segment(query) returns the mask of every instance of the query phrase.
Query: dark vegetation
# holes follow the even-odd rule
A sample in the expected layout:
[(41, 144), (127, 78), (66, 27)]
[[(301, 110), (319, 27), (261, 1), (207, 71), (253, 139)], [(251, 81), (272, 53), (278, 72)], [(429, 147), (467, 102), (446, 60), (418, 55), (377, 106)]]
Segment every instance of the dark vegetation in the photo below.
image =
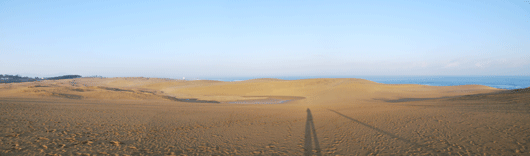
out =
[(44, 80), (55, 80), (66, 79), (70, 79), (79, 78), (83, 76), (77, 75), (67, 75), (55, 77), (48, 78), (44, 78), (34, 77), (35, 78), (29, 77), (24, 77), (17, 75), (7, 75), (0, 74), (0, 83), (11, 83), (26, 82), (30, 82)]
[(53, 80), (68, 79), (80, 78), (83, 76), (77, 75), (63, 75), (65, 76), (60, 76), (56, 77), (46, 78), (48, 80)]
[(43, 80), (42, 79), (37, 77), (33, 78), (29, 77), (22, 77), (18, 75), (4, 75), (0, 74), (0, 83), (6, 83), (23, 82), (30, 82), (39, 80)]

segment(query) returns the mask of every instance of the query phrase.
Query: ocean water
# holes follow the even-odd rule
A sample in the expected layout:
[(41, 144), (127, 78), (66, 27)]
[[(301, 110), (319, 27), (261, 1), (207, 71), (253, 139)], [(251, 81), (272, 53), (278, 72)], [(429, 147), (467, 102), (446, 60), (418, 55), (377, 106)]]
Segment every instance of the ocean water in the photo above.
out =
[[(307, 79), (312, 78), (359, 78), (368, 80), (380, 83), (389, 84), (415, 84), (435, 86), (445, 86), (468, 85), (483, 85), (496, 88), (505, 89), (517, 89), (530, 87), (530, 76), (339, 76), (331, 76), (327, 77), (323, 76), (311, 76), (309, 77), (268, 77), (271, 78), (275, 78), (287, 80)], [(238, 77), (236, 78), (213, 78), (208, 80), (229, 81), (240, 81), (258, 78), (261, 77)]]

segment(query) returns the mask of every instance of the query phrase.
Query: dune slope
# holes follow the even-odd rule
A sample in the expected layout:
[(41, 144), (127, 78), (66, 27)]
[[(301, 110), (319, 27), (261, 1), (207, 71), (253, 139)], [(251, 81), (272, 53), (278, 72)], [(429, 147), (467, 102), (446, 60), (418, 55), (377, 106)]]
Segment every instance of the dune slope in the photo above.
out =
[[(146, 78), (115, 78), (109, 79), (84, 78), (80, 79), (49, 81), (0, 85), (0, 155), (7, 155), (105, 155), (109, 154), (128, 155), (527, 155), (530, 141), (530, 121), (529, 90), (525, 89), (508, 91), (475, 85), (440, 87), (416, 85), (387, 85), (360, 79), (310, 79), (289, 81), (274, 79), (262, 79), (234, 82), (204, 81), (181, 81)], [(279, 104), (239, 104), (230, 102), (269, 100), (276, 99), (290, 99), (291, 101)], [(172, 100), (168, 97), (218, 101), (222, 103), (192, 103)]]

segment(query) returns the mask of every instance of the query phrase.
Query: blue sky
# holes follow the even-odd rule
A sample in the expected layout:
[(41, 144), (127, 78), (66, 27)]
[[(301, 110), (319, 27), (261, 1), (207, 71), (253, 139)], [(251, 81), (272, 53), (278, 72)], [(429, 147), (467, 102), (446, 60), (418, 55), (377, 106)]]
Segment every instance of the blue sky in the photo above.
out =
[(367, 75), (530, 75), (530, 1), (446, 1), (302, 1), (23, 1), (5, 0), (0, 2), (0, 74), (18, 74), (30, 76), (51, 76), (63, 74), (100, 75), (111, 77), (139, 76), (176, 78), (187, 77), (214, 78), (231, 77), (328, 76)]

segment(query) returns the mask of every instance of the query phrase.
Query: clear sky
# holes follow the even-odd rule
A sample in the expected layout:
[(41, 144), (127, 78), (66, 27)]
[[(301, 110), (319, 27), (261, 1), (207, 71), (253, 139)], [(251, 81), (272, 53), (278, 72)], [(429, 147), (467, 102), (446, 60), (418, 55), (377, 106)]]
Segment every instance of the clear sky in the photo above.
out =
[(483, 0), (375, 1), (232, 1), (131, 1), (101, 1), (91, 0), (43, 1), (1, 0), (0, 5), (0, 74), (19, 74), (25, 76), (52, 76), (64, 74), (99, 75), (110, 77), (138, 76), (175, 78), (188, 77), (213, 78), (226, 77), (327, 76), (368, 75), (530, 75), (530, 2), (523, 0), (512, 1), (502, 0), (487, 1)]

